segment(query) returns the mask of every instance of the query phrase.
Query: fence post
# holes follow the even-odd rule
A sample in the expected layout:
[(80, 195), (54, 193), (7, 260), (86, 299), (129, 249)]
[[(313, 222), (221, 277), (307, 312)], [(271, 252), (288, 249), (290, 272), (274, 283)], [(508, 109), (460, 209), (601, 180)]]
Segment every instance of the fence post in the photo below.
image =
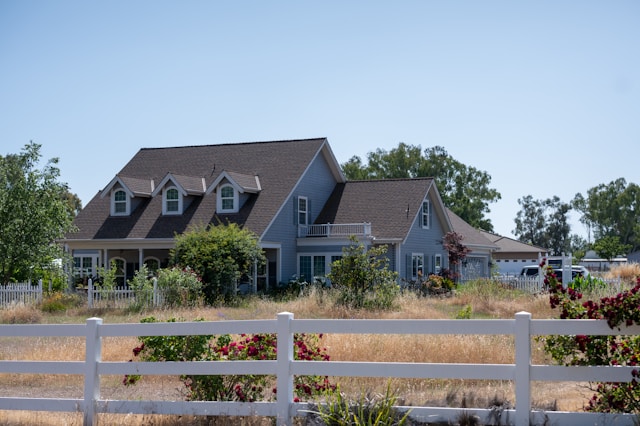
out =
[(531, 406), (531, 386), (530, 377), (531, 355), (531, 337), (530, 332), (531, 314), (527, 312), (518, 312), (515, 316), (515, 375), (514, 379), (515, 385), (515, 396), (516, 400), (515, 411), (515, 425), (522, 426), (527, 426), (531, 423), (529, 421)]
[(38, 301), (42, 301), (43, 299), (43, 283), (42, 279), (39, 279), (38, 282), (38, 291), (36, 296), (36, 300)]
[(93, 308), (93, 282), (92, 278), (88, 278), (87, 283), (87, 292), (88, 304), (88, 308)]
[(85, 378), (84, 389), (84, 417), (83, 426), (93, 426), (97, 425), (96, 408), (97, 401), (100, 397), (100, 379), (97, 369), (98, 365), (101, 360), (101, 339), (99, 327), (102, 325), (102, 318), (87, 318), (86, 341), (85, 370), (84, 374)]
[(276, 368), (277, 380), (277, 398), (276, 402), (277, 420), (277, 425), (292, 426), (292, 421), (290, 409), (293, 400), (293, 376), (291, 373), (291, 363), (294, 358), (293, 348), (294, 344), (294, 336), (291, 330), (291, 322), (294, 317), (293, 313), (285, 312), (277, 314), (277, 364)]

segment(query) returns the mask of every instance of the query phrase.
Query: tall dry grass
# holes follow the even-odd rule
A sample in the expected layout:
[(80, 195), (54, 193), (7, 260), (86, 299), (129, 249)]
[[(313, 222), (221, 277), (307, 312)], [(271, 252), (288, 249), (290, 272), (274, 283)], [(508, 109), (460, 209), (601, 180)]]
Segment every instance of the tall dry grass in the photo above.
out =
[[(99, 316), (106, 323), (138, 322), (143, 318), (151, 315), (160, 320), (175, 318), (187, 320), (203, 319), (211, 321), (257, 319), (274, 319), (279, 312), (293, 312), (296, 318), (316, 318), (453, 319), (463, 311), (473, 318), (513, 318), (518, 311), (529, 311), (534, 318), (552, 318), (556, 314), (550, 309), (547, 296), (537, 296), (506, 289), (491, 281), (480, 281), (464, 285), (453, 296), (424, 298), (410, 293), (401, 295), (395, 310), (378, 312), (351, 310), (335, 305), (332, 292), (314, 289), (305, 297), (279, 302), (258, 297), (251, 298), (240, 308), (212, 307), (132, 313), (106, 309), (92, 311), (82, 308), (72, 309), (63, 314), (43, 314), (43, 323), (83, 323), (88, 317)], [(475, 335), (469, 336), (362, 335), (334, 334), (322, 338), (333, 360), (347, 360), (400, 362), (463, 363), (513, 363), (515, 359), (512, 336)], [(414, 379), (395, 379), (390, 383), (403, 403), (413, 405), (485, 406), (497, 400), (514, 402), (512, 383), (499, 381)], [(83, 339), (61, 338), (0, 338), (0, 359), (61, 360), (81, 360), (85, 356)], [(0, 375), (0, 396), (49, 396), (82, 398), (82, 376), (6, 375)], [(102, 378), (101, 395), (107, 399), (179, 399), (182, 385), (176, 377), (146, 377), (135, 387), (123, 387), (120, 376)], [(580, 410), (586, 400), (584, 389), (574, 384), (542, 383), (533, 387), (533, 399), (543, 410), (551, 407), (567, 410)], [(330, 378), (345, 392), (356, 398), (365, 391), (383, 394), (388, 383), (386, 379), (362, 378)], [(103, 359), (109, 361), (126, 361), (132, 358), (132, 348), (138, 344), (136, 338), (107, 338), (103, 343)], [(81, 424), (81, 419), (72, 413), (52, 423), (43, 422), (53, 413), (35, 414), (25, 424)], [(169, 416), (128, 416), (126, 424), (167, 424)], [(0, 424), (23, 424), (11, 419), (16, 413), (0, 411)], [(548, 362), (542, 349), (534, 345), (534, 363)], [(16, 316), (1, 310), (0, 321)], [(34, 316), (21, 313), (26, 319)]]

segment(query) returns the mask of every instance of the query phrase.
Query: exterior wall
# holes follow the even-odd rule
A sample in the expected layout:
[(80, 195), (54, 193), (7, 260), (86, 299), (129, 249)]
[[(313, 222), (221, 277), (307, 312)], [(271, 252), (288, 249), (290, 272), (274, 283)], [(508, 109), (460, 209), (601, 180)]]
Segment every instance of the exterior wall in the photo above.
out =
[(429, 230), (421, 228), (421, 217), (418, 215), (415, 219), (408, 237), (402, 246), (400, 252), (400, 258), (397, 263), (400, 280), (412, 280), (411, 260), (412, 254), (423, 254), (424, 260), (424, 268), (423, 275), (427, 275), (434, 272), (434, 263), (435, 255), (440, 254), (441, 256), (442, 268), (448, 268), (448, 256), (442, 245), (442, 238), (444, 234), (443, 226), (434, 211), (436, 204), (431, 198), (431, 221)]
[(496, 273), (500, 275), (511, 276), (519, 275), (522, 269), (522, 267), (530, 265), (538, 265), (538, 254), (528, 253), (499, 253), (501, 254), (494, 253), (494, 262), (497, 268)]
[(281, 250), (280, 281), (285, 282), (298, 273), (297, 239), (298, 227), (296, 211), (297, 196), (307, 197), (309, 204), (309, 223), (313, 223), (335, 187), (336, 181), (331, 173), (328, 164), (322, 155), (318, 155), (288, 199), (280, 212), (260, 240), (267, 242), (281, 242)]

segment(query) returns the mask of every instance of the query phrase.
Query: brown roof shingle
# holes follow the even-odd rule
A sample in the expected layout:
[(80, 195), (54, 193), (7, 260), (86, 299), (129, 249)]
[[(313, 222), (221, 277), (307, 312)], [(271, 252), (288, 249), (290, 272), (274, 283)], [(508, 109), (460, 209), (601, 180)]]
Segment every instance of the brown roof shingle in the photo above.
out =
[[(125, 182), (154, 182), (157, 186), (169, 172), (175, 176), (190, 177), (183, 180), (189, 187), (203, 178), (207, 188), (224, 169), (242, 175), (259, 176), (262, 191), (253, 197), (235, 214), (218, 217), (224, 221), (228, 218), (246, 227), (259, 235), (263, 233), (312, 160), (326, 143), (326, 138), (310, 139), (161, 148), (142, 148), (117, 174)], [(162, 216), (162, 200), (159, 196), (143, 199), (129, 217), (110, 217), (110, 197), (101, 197), (99, 192), (74, 219), (79, 232), (68, 234), (67, 239), (158, 238), (172, 238), (176, 232), (182, 232), (192, 225), (205, 224), (216, 221), (215, 206), (217, 194), (211, 193), (196, 197), (182, 215)]]

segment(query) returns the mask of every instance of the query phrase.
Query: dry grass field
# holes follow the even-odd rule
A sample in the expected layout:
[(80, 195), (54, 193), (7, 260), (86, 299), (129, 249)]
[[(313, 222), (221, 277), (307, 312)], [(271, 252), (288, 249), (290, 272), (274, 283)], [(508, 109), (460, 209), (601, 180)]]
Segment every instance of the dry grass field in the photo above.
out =
[[(272, 319), (281, 311), (293, 312), (296, 318), (339, 318), (452, 319), (470, 307), (472, 319), (511, 318), (519, 311), (529, 311), (535, 318), (553, 318), (557, 314), (550, 309), (547, 295), (536, 296), (504, 289), (490, 282), (477, 282), (461, 288), (454, 296), (426, 298), (405, 293), (399, 301), (397, 310), (386, 312), (355, 311), (336, 307), (328, 294), (313, 292), (308, 296), (284, 302), (253, 298), (240, 308), (221, 308), (203, 307), (179, 311), (159, 310), (132, 314), (114, 310), (89, 310), (82, 308), (71, 309), (61, 314), (47, 314), (34, 307), (17, 306), (0, 310), (0, 323), (83, 323), (88, 317), (99, 316), (106, 323), (139, 322), (141, 318), (152, 315), (159, 319), (178, 318), (189, 320), (200, 318), (212, 321), (254, 319)], [(511, 336), (477, 336), (325, 335), (323, 340), (332, 360), (399, 361), (466, 363), (514, 363), (514, 352)], [(408, 380), (396, 379), (390, 384), (404, 405), (488, 407), (497, 403), (514, 402), (511, 382), (460, 380)], [(76, 338), (0, 338), (0, 360), (82, 360), (84, 353), (84, 341)], [(83, 394), (83, 380), (80, 376), (4, 375), (0, 376), (0, 396), (81, 398)], [(121, 384), (122, 377), (107, 377), (102, 379), (101, 396), (106, 399), (181, 399), (181, 382), (175, 377), (145, 377), (136, 386), (126, 387)], [(565, 383), (541, 383), (532, 385), (532, 397), (537, 408), (548, 410), (580, 411), (590, 394), (583, 384)], [(0, 425), (82, 425), (82, 415), (74, 413), (57, 413), (0, 411)], [(166, 416), (100, 415), (100, 424), (155, 425), (184, 424), (231, 424), (230, 419), (200, 419)], [(341, 390), (356, 399), (364, 392), (383, 393), (389, 381), (382, 379), (352, 378), (337, 378), (332, 382), (339, 383)], [(108, 338), (103, 344), (103, 359), (110, 361), (132, 359), (131, 349), (138, 344), (135, 338)], [(534, 363), (550, 362), (541, 348), (534, 342)], [(259, 419), (243, 419), (233, 424), (261, 424)]]

